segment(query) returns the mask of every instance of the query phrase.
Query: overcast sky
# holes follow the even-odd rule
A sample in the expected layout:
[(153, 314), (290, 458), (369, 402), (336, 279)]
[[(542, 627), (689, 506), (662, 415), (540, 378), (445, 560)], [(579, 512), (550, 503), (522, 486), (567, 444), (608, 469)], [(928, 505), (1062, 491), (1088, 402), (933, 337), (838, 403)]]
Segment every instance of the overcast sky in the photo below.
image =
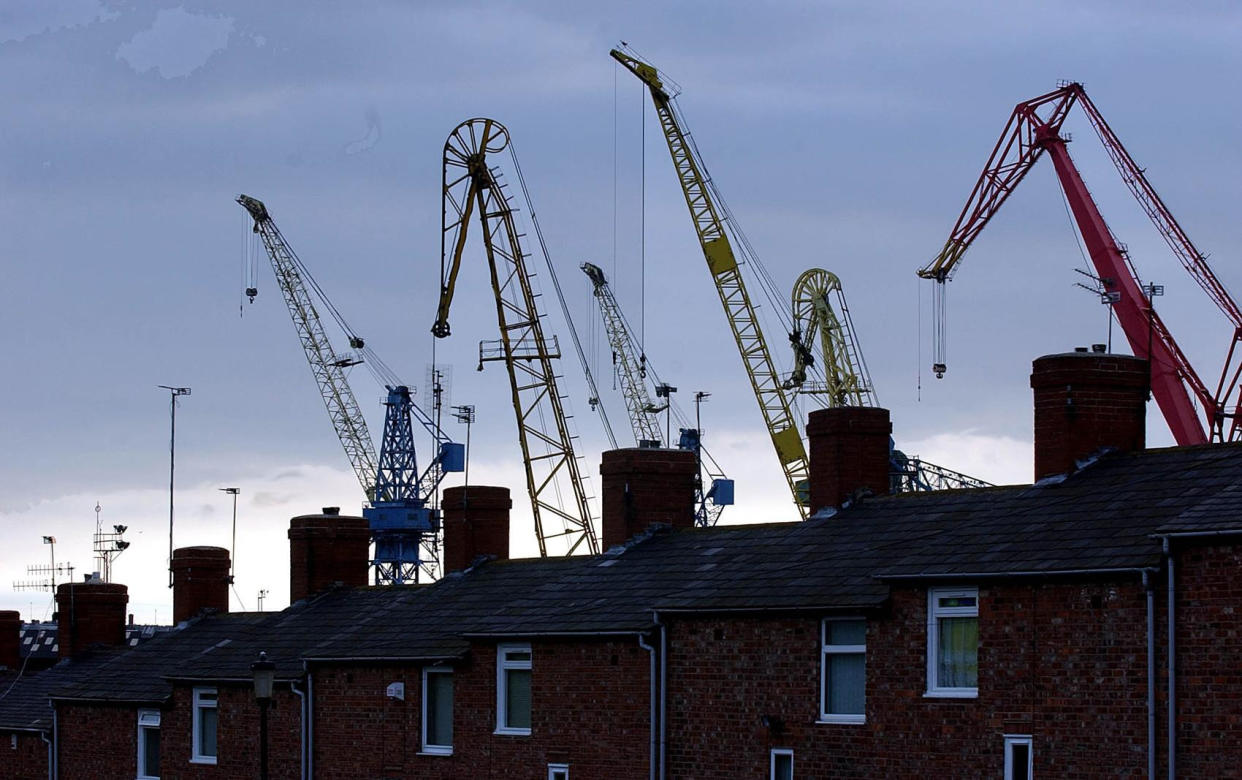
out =
[[(795, 519), (644, 91), (607, 53), (624, 39), (685, 88), (679, 104), (721, 190), (781, 289), (816, 265), (840, 275), (881, 402), (891, 409), (898, 447), (998, 483), (1031, 478), (1030, 359), (1108, 339), (1104, 310), (1075, 283), (1084, 264), (1050, 164), (1043, 160), (974, 246), (951, 287), (949, 376), (929, 377), (929, 285), (914, 274), (942, 245), (1014, 103), (1080, 80), (1227, 286), (1242, 287), (1239, 155), (1242, 12), (1234, 2), (968, 2), (416, 3), (9, 1), (0, 6), (0, 250), (5, 270), (0, 315), (7, 351), (0, 397), (1, 606), (38, 618), (50, 616), (48, 593), (6, 590), (50, 554), (40, 535), (55, 534), (58, 558), (88, 572), (97, 501), (105, 527), (125, 523), (132, 546), (114, 565), (139, 621), (169, 620), (166, 582), (169, 397), (158, 385), (192, 386), (177, 413), (177, 544), (229, 544), (231, 503), (218, 487), (239, 486), (236, 608), (255, 608), (258, 589), (270, 590), (269, 609), (287, 603), (287, 518), (333, 504), (357, 513), (362, 497), (326, 416), (265, 257), (253, 306), (240, 296), (250, 221), (232, 198), (242, 192), (264, 199), (281, 230), (352, 325), (407, 383), (423, 388), (438, 290), (441, 152), (447, 133), (468, 117), (489, 116), (509, 126), (559, 277), (584, 340), (599, 341), (582, 260), (605, 268), (631, 321), (645, 319), (646, 353), (687, 405), (695, 389), (713, 393), (703, 410), (708, 446), (738, 485), (727, 523)], [(452, 365), (451, 402), (478, 406), (470, 481), (507, 485), (515, 497), (515, 554), (533, 554), (514, 424), (500, 365), (475, 372), (478, 340), (497, 337), (484, 257), (475, 245), (461, 276), (450, 339), (437, 344), (437, 360)], [(1127, 195), (1081, 113), (1065, 123), (1084, 177), (1145, 278), (1166, 284), (1161, 312), (1201, 375), (1216, 378), (1230, 334)], [(604, 441), (575, 360), (563, 362), (564, 384), (593, 486)], [(360, 370), (353, 385), (375, 434), (382, 429), (382, 389)], [(603, 351), (591, 349), (619, 437), (628, 433)], [(568, 332), (543, 272), (549, 327), (568, 350)], [(1153, 405), (1149, 442), (1172, 441)], [(768, 332), (775, 355), (788, 368), (785, 334)]]

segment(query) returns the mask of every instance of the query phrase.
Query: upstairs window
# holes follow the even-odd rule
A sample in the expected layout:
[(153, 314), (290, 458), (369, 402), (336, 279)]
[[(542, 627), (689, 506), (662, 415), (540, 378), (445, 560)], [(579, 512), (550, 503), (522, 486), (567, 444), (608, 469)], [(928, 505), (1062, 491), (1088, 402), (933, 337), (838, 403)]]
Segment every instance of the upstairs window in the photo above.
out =
[(531, 702), (532, 656), (530, 644), (500, 644), (497, 651), (497, 734), (529, 735), (531, 731)]
[(453, 713), (453, 681), (452, 670), (445, 668), (424, 668), (422, 676), (422, 752), (426, 753), (448, 755), (452, 753)]
[(824, 722), (851, 723), (865, 723), (865, 673), (866, 621), (858, 618), (840, 619), (824, 619), (822, 627), (821, 700), (820, 720)]
[(1033, 741), (1031, 735), (1005, 735), (1005, 780), (1031, 780), (1033, 768)]
[(978, 588), (933, 588), (929, 592), (927, 638), (928, 696), (975, 697), (978, 693), (978, 650), (979, 642), (978, 609)]
[(770, 780), (793, 780), (794, 758), (792, 749), (772, 749), (770, 752)]
[(138, 710), (137, 754), (138, 780), (157, 780), (160, 776), (160, 721), (161, 715), (159, 710)]
[(569, 764), (565, 763), (554, 763), (548, 765), (548, 769), (547, 780), (570, 780), (569, 769)]
[(215, 764), (217, 759), (217, 725), (218, 721), (217, 692), (216, 688), (194, 688), (193, 693), (192, 738), (192, 753), (191, 762), (198, 763)]

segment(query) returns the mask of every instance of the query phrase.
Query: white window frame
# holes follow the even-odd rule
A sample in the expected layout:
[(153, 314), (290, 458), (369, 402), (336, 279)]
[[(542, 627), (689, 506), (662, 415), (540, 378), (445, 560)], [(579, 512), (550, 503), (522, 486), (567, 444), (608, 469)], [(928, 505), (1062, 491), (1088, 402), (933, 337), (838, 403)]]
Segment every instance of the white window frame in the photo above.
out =
[(440, 666), (424, 667), (422, 671), (421, 712), (421, 753), (433, 755), (452, 755), (453, 748), (452, 744), (447, 745), (431, 744), (428, 740), (428, 713), (429, 709), (428, 684), (428, 676), (442, 674), (449, 675), (451, 681), (453, 672), (452, 667)]
[[(532, 733), (530, 727), (512, 727), (507, 724), (507, 700), (508, 696), (506, 670), (531, 670), (533, 679), (533, 654), (529, 643), (505, 643), (497, 645), (497, 672), (496, 729), (494, 733), (507, 735), (528, 736)], [(524, 660), (511, 660), (506, 657), (510, 653), (526, 653), (529, 657)]]
[[(865, 680), (866, 648), (865, 640), (866, 622), (862, 617), (833, 617), (823, 619), (821, 626), (821, 665), (820, 708), (819, 723), (865, 724), (866, 684)], [(864, 660), (864, 713), (857, 714), (827, 713), (828, 655), (862, 655)], [(862, 622), (864, 627), (864, 643), (860, 645), (828, 645), (828, 625), (834, 622)]]
[(568, 763), (553, 763), (548, 765), (547, 780), (570, 780), (570, 767)]
[(1025, 745), (1027, 749), (1027, 757), (1026, 778), (1033, 778), (1033, 740), (1031, 735), (1005, 734), (1004, 739), (1004, 780), (1014, 780), (1013, 747), (1017, 745)]
[[(938, 686), (937, 681), (939, 646), (939, 619), (949, 617), (979, 617), (978, 607), (979, 603), (978, 588), (929, 588), (928, 593), (927, 622), (927, 651), (926, 655), (927, 689), (924, 696), (931, 697), (956, 698), (978, 698), (978, 687), (962, 687)], [(939, 599), (952, 597), (967, 598), (974, 598), (975, 602), (974, 607), (939, 607)]]
[(137, 780), (159, 780), (159, 775), (151, 775), (145, 771), (144, 761), (147, 736), (150, 731), (159, 732), (160, 728), (161, 712), (156, 709), (139, 709), (137, 715)]
[(777, 760), (777, 756), (788, 756), (790, 765), (791, 774), (791, 778), (794, 777), (794, 753), (793, 749), (787, 748), (774, 748), (770, 750), (770, 763), (769, 776), (770, 780), (776, 780)]
[[(200, 742), (200, 713), (206, 709), (215, 709), (217, 716), (217, 752), (218, 754), (219, 723), (218, 690), (214, 687), (195, 688), (193, 690), (192, 725), (192, 751), (190, 763), (213, 765), (217, 763), (217, 755), (206, 755), (201, 752), (202, 746)], [(212, 697), (209, 701), (202, 698), (208, 694)]]

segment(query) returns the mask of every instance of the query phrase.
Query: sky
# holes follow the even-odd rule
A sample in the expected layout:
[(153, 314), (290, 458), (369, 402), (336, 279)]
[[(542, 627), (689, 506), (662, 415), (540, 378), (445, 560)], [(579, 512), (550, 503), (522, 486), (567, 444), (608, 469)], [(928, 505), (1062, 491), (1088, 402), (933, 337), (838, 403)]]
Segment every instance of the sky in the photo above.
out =
[[(242, 297), (252, 233), (236, 194), (259, 197), (336, 307), (404, 381), (422, 391), (433, 359), (450, 373), (449, 404), (475, 404), (470, 482), (508, 486), (514, 495), (514, 554), (535, 555), (515, 426), (500, 365), (476, 372), (478, 341), (497, 338), (483, 249), (471, 243), (454, 304), (453, 337), (431, 343), (440, 269), (441, 154), (445, 138), (462, 120), (489, 116), (508, 126), (566, 300), (622, 442), (628, 431), (580, 262), (602, 266), (660, 376), (678, 387), (682, 407), (701, 389), (705, 443), (738, 487), (722, 523), (797, 519), (699, 249), (646, 93), (607, 53), (623, 39), (683, 87), (678, 103), (716, 184), (780, 290), (812, 266), (840, 275), (874, 384), (902, 450), (999, 484), (1031, 479), (1030, 360), (1108, 339), (1107, 317), (1093, 295), (1075, 286), (1085, 263), (1050, 163), (1042, 160), (977, 241), (950, 286), (948, 375), (930, 376), (930, 285), (915, 274), (941, 247), (1014, 104), (1054, 89), (1060, 79), (1079, 80), (1227, 286), (1242, 287), (1239, 153), (1242, 11), (1232, 2), (940, 2), (439, 3), (145, 2), (8, 0), (0, 12), (0, 259), (0, 327), (9, 348), (0, 396), (0, 606), (43, 620), (53, 611), (47, 591), (8, 589), (52, 558), (41, 536), (55, 535), (57, 561), (91, 572), (94, 523), (126, 525), (131, 547), (114, 560), (113, 579), (128, 584), (137, 621), (169, 622), (168, 574), (169, 385), (193, 388), (176, 409), (175, 543), (232, 546), (232, 502), (219, 488), (238, 487), (235, 610), (288, 603), (287, 520), (331, 505), (356, 514), (363, 497), (324, 411), (270, 269), (260, 254), (254, 304)], [(1081, 113), (1067, 120), (1071, 154), (1143, 277), (1166, 285), (1160, 312), (1201, 375), (1217, 376), (1230, 333), (1130, 198)], [(607, 446), (544, 266), (538, 265), (547, 325), (566, 351), (561, 380), (592, 494), (598, 491), (598, 456)], [(359, 368), (350, 378), (374, 435), (383, 428), (382, 388)], [(1172, 439), (1153, 404), (1148, 443), (1166, 446)], [(782, 368), (791, 365), (783, 332), (766, 334)]]

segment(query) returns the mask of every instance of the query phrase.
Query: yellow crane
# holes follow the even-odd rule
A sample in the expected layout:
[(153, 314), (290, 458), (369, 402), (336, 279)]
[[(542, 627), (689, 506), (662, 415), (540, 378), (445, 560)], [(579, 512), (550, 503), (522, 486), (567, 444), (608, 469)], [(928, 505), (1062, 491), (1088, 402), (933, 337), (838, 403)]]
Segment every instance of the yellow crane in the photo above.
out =
[(807, 513), (808, 456), (782, 381), (779, 377), (743, 279), (737, 258), (730, 240), (720, 206), (697, 151), (691, 143), (669, 93), (655, 68), (629, 54), (614, 49), (609, 53), (648, 87), (702, 250), (767, 428), (795, 502), (804, 518)]
[[(554, 361), (560, 357), (555, 337), (545, 337), (525, 253), (521, 246), (514, 211), (495, 170), (489, 166), (488, 157), (511, 149), (508, 130), (494, 119), (474, 118), (460, 124), (449, 137), (444, 146), (441, 293), (433, 333), (438, 339), (450, 335), (448, 318), (471, 220), (477, 211), (491, 276), (500, 333), (500, 342), (480, 344), (479, 368), (488, 361), (502, 361), (507, 368), (540, 556), (548, 555), (548, 541), (560, 541), (567, 555), (584, 549), (593, 554), (600, 550), (556, 378)], [(558, 496), (572, 495), (573, 506), (563, 509)]]

